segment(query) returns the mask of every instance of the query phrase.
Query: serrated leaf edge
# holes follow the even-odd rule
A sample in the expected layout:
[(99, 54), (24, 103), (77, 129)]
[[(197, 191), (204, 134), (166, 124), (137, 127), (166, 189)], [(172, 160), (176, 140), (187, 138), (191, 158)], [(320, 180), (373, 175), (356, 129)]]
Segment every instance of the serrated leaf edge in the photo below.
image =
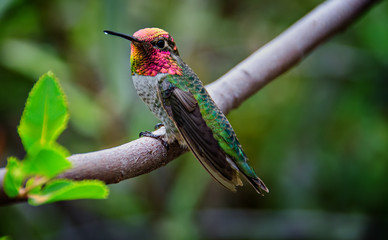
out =
[[(58, 195), (62, 193), (62, 192), (66, 192), (68, 189), (85, 186), (89, 183), (94, 183), (90, 186), (96, 186), (100, 187), (103, 191), (103, 195), (95, 198), (75, 198), (70, 200), (83, 199), (105, 199), (108, 197), (109, 193), (109, 189), (105, 184), (103, 181), (97, 180), (89, 180), (75, 181), (67, 179), (66, 180), (69, 180), (69, 183), (72, 183), (72, 185), (66, 186), (54, 192), (47, 194), (30, 194), (28, 195), (29, 199), (29, 203), (36, 206), (41, 205), (47, 203), (51, 203), (50, 199), (51, 199), (53, 195)], [(61, 181), (65, 180), (65, 179), (56, 179), (52, 181)], [(62, 200), (56, 200), (59, 201), (65, 201), (69, 199), (64, 199)], [(43, 193), (44, 189), (42, 189)], [(57, 201), (52, 201), (55, 202)]]

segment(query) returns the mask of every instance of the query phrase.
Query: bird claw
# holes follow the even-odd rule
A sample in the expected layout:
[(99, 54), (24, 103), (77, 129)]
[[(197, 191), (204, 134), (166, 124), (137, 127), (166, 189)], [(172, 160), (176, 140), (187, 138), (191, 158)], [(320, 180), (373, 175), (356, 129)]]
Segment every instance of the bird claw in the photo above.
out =
[(154, 130), (158, 130), (160, 128), (164, 126), (164, 124), (162, 123), (157, 123), (154, 128)]
[(148, 137), (153, 138), (159, 140), (166, 149), (167, 150), (169, 150), (169, 144), (163, 139), (163, 135), (158, 135), (151, 133), (153, 132), (148, 131), (144, 131), (139, 133), (139, 137)]

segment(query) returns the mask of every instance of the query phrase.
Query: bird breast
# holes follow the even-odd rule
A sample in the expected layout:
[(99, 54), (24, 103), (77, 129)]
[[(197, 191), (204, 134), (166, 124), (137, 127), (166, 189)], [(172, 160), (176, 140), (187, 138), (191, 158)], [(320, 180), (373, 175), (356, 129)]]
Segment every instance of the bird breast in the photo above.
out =
[(138, 95), (144, 102), (148, 107), (153, 114), (163, 123), (166, 129), (166, 132), (169, 138), (176, 134), (177, 131), (174, 124), (167, 114), (165, 110), (162, 106), (160, 99), (158, 97), (158, 83), (162, 77), (166, 76), (168, 74), (158, 74), (155, 76), (145, 76), (134, 74), (136, 75), (132, 75), (133, 83)]

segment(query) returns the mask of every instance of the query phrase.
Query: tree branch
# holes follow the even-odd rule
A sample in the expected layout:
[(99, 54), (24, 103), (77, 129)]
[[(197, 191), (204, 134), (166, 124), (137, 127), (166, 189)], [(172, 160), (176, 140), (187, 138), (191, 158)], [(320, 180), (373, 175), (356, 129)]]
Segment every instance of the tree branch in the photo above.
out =
[[(276, 38), (255, 52), (228, 72), (218, 80), (207, 86), (208, 91), (222, 111), (226, 114), (231, 110), (238, 107), (241, 103), (275, 78), (288, 70), (300, 61), (316, 47), (335, 34), (344, 30), (372, 5), (378, 2), (378, 0), (331, 0), (323, 3)], [(146, 173), (165, 165), (186, 151), (176, 143), (172, 144), (167, 152), (164, 146), (157, 140), (145, 137), (130, 142), (117, 147), (94, 152), (73, 155), (68, 158), (73, 164), (73, 168), (64, 173), (59, 177), (74, 179), (99, 179), (109, 184), (114, 183)], [(0, 169), (0, 205), (24, 200), (26, 199), (10, 199), (3, 193), (3, 180), (6, 169)], [(164, 127), (158, 131), (164, 131)]]

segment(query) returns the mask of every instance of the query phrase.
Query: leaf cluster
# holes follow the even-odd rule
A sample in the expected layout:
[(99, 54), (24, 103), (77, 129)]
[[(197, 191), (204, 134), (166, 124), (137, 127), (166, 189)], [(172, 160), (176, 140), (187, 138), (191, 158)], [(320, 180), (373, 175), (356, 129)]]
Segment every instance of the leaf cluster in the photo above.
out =
[(31, 90), (18, 128), (18, 132), (27, 153), (23, 161), (19, 160), (14, 157), (9, 157), (7, 165), (7, 172), (4, 179), (4, 188), (5, 192), (9, 197), (22, 198), (28, 198), (28, 202), (32, 205), (39, 205), (56, 201), (89, 198), (97, 199), (106, 198), (108, 194), (108, 190), (106, 186), (103, 182), (96, 180), (75, 181), (67, 179), (55, 179), (58, 175), (71, 167), (71, 162), (65, 158), (70, 155), (67, 150), (56, 142), (58, 137), (66, 127), (68, 122), (69, 116), (66, 97), (59, 84), (57, 79), (51, 71), (41, 77)]

